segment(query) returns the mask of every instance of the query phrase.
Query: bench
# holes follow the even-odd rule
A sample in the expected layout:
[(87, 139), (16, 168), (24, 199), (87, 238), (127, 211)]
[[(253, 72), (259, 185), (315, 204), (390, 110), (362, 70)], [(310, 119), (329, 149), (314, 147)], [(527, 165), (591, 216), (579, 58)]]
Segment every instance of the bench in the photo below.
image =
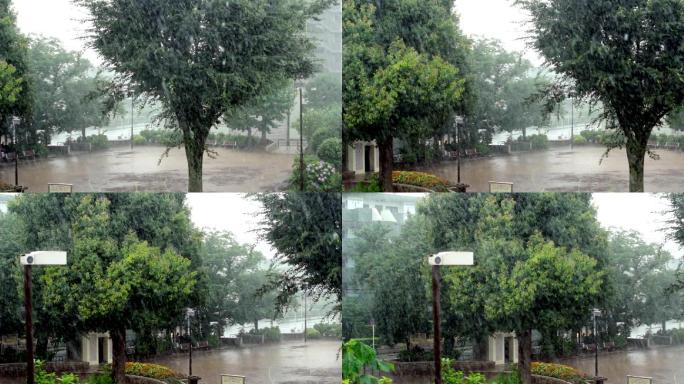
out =
[(34, 150), (32, 149), (28, 149), (30, 150), (25, 150), (21, 153), (23, 153), (23, 158), (25, 159), (29, 158), (34, 159), (36, 158), (36, 154)]
[(237, 148), (238, 146), (238, 145), (237, 141), (228, 141), (230, 142), (225, 142), (221, 145), (225, 148)]
[(16, 153), (12, 152), (13, 153), (6, 153), (5, 156), (5, 160), (8, 161), (14, 161), (16, 158)]

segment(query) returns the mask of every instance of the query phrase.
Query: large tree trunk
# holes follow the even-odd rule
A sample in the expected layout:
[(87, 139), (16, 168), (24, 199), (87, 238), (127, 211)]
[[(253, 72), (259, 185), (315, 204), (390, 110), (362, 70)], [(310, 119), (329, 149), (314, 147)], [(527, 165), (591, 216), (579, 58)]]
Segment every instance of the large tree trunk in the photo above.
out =
[(477, 361), (483, 361), (487, 360), (488, 356), (488, 341), (486, 336), (481, 336), (474, 340), (473, 349), (473, 359)]
[(185, 149), (188, 166), (188, 176), (189, 180), (188, 187), (188, 192), (203, 192), (203, 187), (202, 179), (203, 171), (203, 158), (206, 139), (207, 135), (200, 132), (201, 128), (192, 129), (191, 132), (189, 128), (183, 131), (184, 137)]
[(629, 167), (629, 175), (630, 173), (629, 184), (630, 192), (644, 192), (644, 167), (646, 150), (647, 144), (641, 144), (632, 140), (628, 140), (626, 148)]
[(49, 340), (47, 335), (41, 332), (36, 335), (36, 340), (37, 338), (36, 345), (35, 356), (40, 359), (46, 361), (48, 360), (48, 348)]
[(661, 329), (663, 334), (665, 334), (665, 333), (667, 329), (666, 321), (662, 321), (661, 325), (662, 325)]
[(81, 129), (82, 137), (85, 143), (86, 135), (86, 128), (84, 127)]
[(524, 384), (532, 384), (531, 367), (532, 339), (531, 334), (531, 330), (525, 330), (517, 334), (518, 341), (519, 345), (518, 358), (518, 367), (520, 375), (521, 381)]
[(383, 192), (394, 192), (392, 176), (393, 168), (393, 142), (392, 138), (378, 141), (379, 159), (379, 184)]
[(254, 322), (254, 326), (255, 334), (258, 333), (259, 329), (259, 323), (258, 319), (255, 319)]
[(112, 341), (113, 362), (112, 363), (112, 377), (115, 383), (120, 384), (125, 384), (125, 377), (126, 351), (125, 345), (126, 339), (126, 333), (125, 328), (121, 327), (116, 329), (111, 330), (110, 334)]

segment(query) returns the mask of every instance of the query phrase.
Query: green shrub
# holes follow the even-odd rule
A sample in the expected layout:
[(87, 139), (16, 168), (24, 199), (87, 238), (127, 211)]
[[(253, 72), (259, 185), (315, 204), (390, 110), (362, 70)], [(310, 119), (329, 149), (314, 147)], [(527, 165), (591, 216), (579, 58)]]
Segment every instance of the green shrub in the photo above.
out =
[[(342, 187), (342, 175), (336, 170), (334, 166), (318, 159), (316, 156), (306, 156), (304, 163), (305, 170), (304, 185), (305, 191), (312, 192), (334, 192), (341, 191)], [(293, 162), (293, 170), (289, 181), (291, 190), (298, 191), (300, 188), (300, 160), (298, 156)]]
[(341, 169), (342, 159), (342, 140), (339, 138), (328, 138), (320, 144), (316, 153), (319, 158), (323, 161), (333, 165), (338, 169)]
[(466, 377), (462, 371), (456, 371), (453, 367), (453, 360), (446, 358), (442, 358), (442, 370), (441, 374), (442, 378), (442, 382), (445, 384), (482, 384), (486, 383), (486, 379), (484, 375), (480, 373), (471, 373)]
[(535, 134), (527, 137), (530, 143), (533, 150), (547, 149), (549, 146), (548, 142), (548, 138), (546, 135), (542, 134)]
[(394, 365), (377, 359), (377, 355), (374, 349), (358, 340), (351, 340), (343, 344), (342, 349), (342, 377), (348, 384), (375, 383), (382, 383), (389, 384), (391, 381), (380, 379), (366, 373), (367, 369), (374, 371), (388, 373), (394, 371)]
[(34, 378), (36, 384), (79, 384), (79, 377), (72, 373), (64, 373), (59, 379), (55, 373), (49, 373), (45, 371), (44, 366), (44, 362), (40, 360), (35, 360), (34, 365)]
[(93, 135), (88, 137), (88, 141), (91, 145), (92, 146), (92, 150), (100, 150), (109, 148), (109, 141), (106, 135), (104, 134), (96, 134), (98, 135)]
[(133, 140), (134, 145), (143, 145), (147, 142), (145, 138), (142, 135), (138, 134), (139, 135), (134, 135)]
[(334, 131), (327, 128), (318, 128), (314, 133), (311, 138), (311, 142), (309, 144), (309, 149), (312, 153), (316, 153), (321, 144), (326, 140), (330, 138), (339, 138), (339, 134)]
[(532, 374), (537, 375), (551, 377), (579, 384), (583, 383), (586, 376), (575, 368), (560, 364), (536, 362), (532, 362), (531, 367)]
[(321, 333), (317, 330), (314, 328), (308, 328), (306, 331), (307, 338), (312, 339), (320, 339), (321, 337)]
[(279, 342), (281, 339), (281, 332), (279, 328), (280, 327), (269, 327), (261, 329), (261, 332), (264, 336), (265, 341), (270, 342)]
[(580, 135), (581, 136), (574, 136), (573, 143), (575, 145), (584, 145), (588, 142), (586, 138)]
[(165, 380), (171, 378), (178, 378), (181, 376), (169, 368), (161, 365), (153, 364), (149, 363), (131, 362), (127, 362), (125, 366), (125, 373), (128, 375), (132, 375), (146, 377), (155, 379), (160, 380)]
[(208, 338), (208, 343), (211, 348), (218, 348), (220, 345), (220, 339), (218, 336), (214, 335), (209, 335)]
[(431, 351), (427, 351), (422, 348), (418, 346), (409, 349), (405, 349), (400, 351), (398, 357), (399, 361), (406, 362), (411, 362), (430, 361), (434, 359), (434, 353)]
[(114, 382), (111, 376), (111, 374), (107, 373), (99, 373), (101, 374), (96, 374), (91, 376), (85, 380), (84, 384), (114, 384)]
[(327, 337), (342, 338), (342, 324), (329, 324), (321, 323), (314, 325), (314, 329), (316, 329), (322, 336)]
[(360, 182), (356, 184), (351, 188), (349, 192), (355, 192), (359, 193), (368, 192), (382, 192), (379, 182), (378, 178), (374, 177), (369, 180)]
[(394, 171), (392, 175), (393, 183), (398, 184), (402, 184), (416, 186), (430, 189), (436, 192), (448, 192), (449, 182), (446, 180), (434, 175), (422, 172), (406, 171)]

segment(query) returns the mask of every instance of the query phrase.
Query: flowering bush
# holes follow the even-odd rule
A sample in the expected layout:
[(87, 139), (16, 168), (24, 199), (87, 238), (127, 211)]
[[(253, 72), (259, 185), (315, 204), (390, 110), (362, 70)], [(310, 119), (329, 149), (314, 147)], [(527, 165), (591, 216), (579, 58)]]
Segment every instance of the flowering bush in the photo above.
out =
[(169, 368), (161, 365), (152, 364), (148, 363), (132, 362), (127, 362), (125, 367), (125, 371), (127, 375), (141, 376), (155, 379), (160, 380), (164, 380), (172, 378), (177, 378), (181, 376)]
[(532, 362), (531, 367), (532, 374), (537, 375), (551, 377), (575, 383), (581, 383), (585, 380), (586, 375), (574, 368), (569, 366), (559, 364), (536, 362)]
[[(334, 166), (315, 157), (309, 156), (305, 158), (305, 191), (312, 192), (333, 192), (342, 190), (342, 178), (340, 173), (336, 170)], [(290, 189), (295, 190), (299, 190), (300, 184), (300, 161), (298, 157), (294, 162), (293, 167), (293, 172), (290, 181)]]
[(394, 184), (403, 184), (427, 188), (439, 192), (447, 192), (448, 190), (449, 182), (446, 180), (434, 175), (426, 173), (410, 171), (394, 171), (392, 176)]

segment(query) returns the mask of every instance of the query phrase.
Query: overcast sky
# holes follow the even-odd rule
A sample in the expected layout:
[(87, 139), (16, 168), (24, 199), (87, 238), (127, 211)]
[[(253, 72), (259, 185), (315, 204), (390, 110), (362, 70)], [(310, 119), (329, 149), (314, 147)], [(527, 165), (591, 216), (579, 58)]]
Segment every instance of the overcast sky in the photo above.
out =
[(258, 239), (259, 234), (256, 230), (261, 227), (259, 223), (262, 219), (259, 213), (262, 207), (260, 203), (248, 198), (244, 194), (216, 193), (187, 194), (187, 204), (191, 211), (191, 220), (200, 229), (228, 231), (232, 232), (239, 243), (253, 245), (270, 260), (275, 254), (275, 250), (267, 243)]
[(477, 36), (500, 40), (504, 48), (510, 51), (522, 52), (526, 58), (536, 65), (540, 65), (544, 62), (535, 51), (526, 48), (525, 37), (528, 28), (525, 24), (529, 17), (524, 11), (513, 5), (513, 0), (455, 0), (456, 11), (460, 17), (460, 27), (467, 36), (472, 37)]

